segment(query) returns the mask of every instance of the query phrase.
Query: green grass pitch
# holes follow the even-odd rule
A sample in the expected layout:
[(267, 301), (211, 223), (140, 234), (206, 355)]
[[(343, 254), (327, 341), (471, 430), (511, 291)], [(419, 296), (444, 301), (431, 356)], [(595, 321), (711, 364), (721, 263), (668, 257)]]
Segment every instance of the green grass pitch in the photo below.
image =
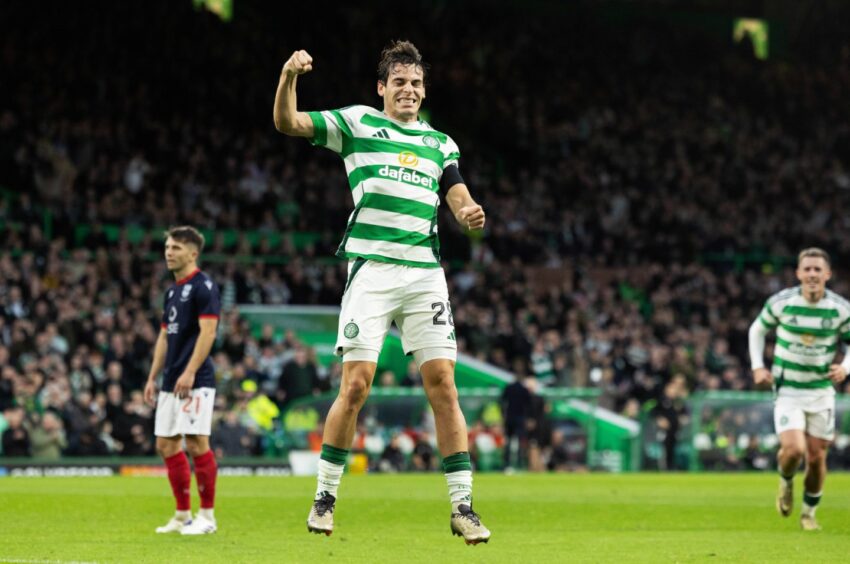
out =
[(585, 475), (475, 475), (476, 508), (494, 534), (489, 544), (469, 546), (450, 534), (447, 495), (443, 475), (344, 475), (336, 512), (336, 530), (331, 537), (307, 534), (305, 522), (315, 483), (313, 478), (259, 477), (220, 477), (217, 494), (218, 534), (198, 537), (153, 534), (154, 528), (166, 522), (174, 508), (166, 478), (0, 478), (0, 562), (123, 562), (226, 563), (295, 562), (490, 563), (589, 562), (850, 562), (850, 475), (830, 474), (818, 516), (825, 530), (808, 534), (798, 530), (801, 481), (798, 477), (794, 515), (780, 519), (773, 507), (777, 479), (773, 474)]

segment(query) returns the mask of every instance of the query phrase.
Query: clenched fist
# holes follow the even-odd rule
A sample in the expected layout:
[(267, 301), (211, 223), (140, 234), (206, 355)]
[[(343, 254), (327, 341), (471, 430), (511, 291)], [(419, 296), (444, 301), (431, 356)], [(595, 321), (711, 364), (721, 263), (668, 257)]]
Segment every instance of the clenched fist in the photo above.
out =
[(299, 50), (294, 52), (290, 58), (286, 62), (283, 67), (282, 72), (292, 76), (304, 74), (311, 71), (313, 59), (305, 50)]
[(471, 230), (476, 230), (483, 229), (485, 222), (485, 214), (482, 207), (479, 205), (473, 205), (461, 208), (457, 213), (456, 218), (459, 223)]
[(754, 383), (758, 386), (764, 385), (768, 385), (773, 384), (773, 377), (770, 371), (765, 368), (758, 368), (753, 370)]

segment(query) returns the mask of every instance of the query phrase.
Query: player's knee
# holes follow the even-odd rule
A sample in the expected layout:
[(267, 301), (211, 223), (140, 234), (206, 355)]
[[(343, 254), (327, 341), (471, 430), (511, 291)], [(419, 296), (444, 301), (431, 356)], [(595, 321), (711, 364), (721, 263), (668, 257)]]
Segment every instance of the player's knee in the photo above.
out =
[(825, 464), (827, 456), (826, 450), (818, 448), (814, 449), (809, 449), (806, 455), (807, 464), (812, 465), (820, 465)]
[(781, 448), (781, 454), (783, 458), (795, 460), (801, 460), (806, 454), (805, 448), (799, 445), (793, 444), (789, 444), (791, 445), (786, 445)]
[(453, 375), (449, 370), (444, 373), (439, 373), (434, 377), (429, 379), (429, 382), (425, 386), (428, 397), (432, 405), (435, 410), (448, 407), (452, 407), (458, 402), (458, 393), (454, 382)]
[(157, 440), (155, 447), (157, 453), (163, 460), (175, 455), (180, 450), (179, 445), (171, 441)]
[(186, 449), (191, 457), (195, 458), (205, 453), (210, 448), (206, 445), (197, 440), (192, 440), (187, 437), (186, 442)]
[(340, 389), (340, 397), (348, 409), (359, 409), (365, 403), (369, 390), (369, 386), (364, 379), (354, 378), (346, 382)]

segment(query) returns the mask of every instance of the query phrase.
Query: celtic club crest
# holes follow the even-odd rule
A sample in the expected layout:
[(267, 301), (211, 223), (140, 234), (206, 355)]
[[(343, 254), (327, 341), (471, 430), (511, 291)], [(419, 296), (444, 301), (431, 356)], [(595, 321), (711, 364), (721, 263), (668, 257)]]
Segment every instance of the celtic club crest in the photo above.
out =
[(344, 328), (343, 332), (345, 337), (349, 339), (355, 338), (359, 333), (359, 328), (357, 324), (352, 321), (347, 324)]

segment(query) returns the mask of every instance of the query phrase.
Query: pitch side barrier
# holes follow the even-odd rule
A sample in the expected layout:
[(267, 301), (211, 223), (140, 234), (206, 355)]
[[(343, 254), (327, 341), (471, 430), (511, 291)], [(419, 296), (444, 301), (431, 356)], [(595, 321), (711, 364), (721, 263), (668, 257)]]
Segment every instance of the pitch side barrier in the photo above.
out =
[[(717, 391), (693, 394), (687, 403), (691, 419), (690, 426), (681, 430), (677, 453), (681, 468), (712, 471), (764, 471), (775, 472), (775, 457), (778, 446), (778, 438), (774, 430), (773, 407), (774, 396), (772, 392), (750, 392)], [(850, 470), (850, 398), (838, 395), (836, 399), (836, 437), (827, 459), (830, 470)], [(644, 437), (652, 435), (655, 422), (647, 422), (644, 428)], [(651, 441), (645, 441), (644, 454), (651, 458)]]
[[(562, 432), (568, 449), (581, 465), (593, 469), (619, 472), (639, 469), (640, 431), (638, 423), (598, 407), (599, 390), (584, 388), (543, 388), (538, 393), (546, 399), (550, 409), (547, 415), (551, 427)], [(415, 443), (408, 436), (420, 434), (423, 429), (433, 428), (432, 416), (423, 388), (383, 388), (375, 387), (361, 412), (360, 429), (364, 436), (362, 443), (355, 442), (354, 451), (364, 457), (355, 467), (371, 467), (380, 456), (386, 445), (395, 434), (401, 437), (400, 448), (409, 457)], [(460, 405), (468, 424), (472, 440), (470, 447), (477, 461), (478, 470), (502, 470), (501, 415), (500, 399), (503, 389), (494, 387), (474, 388), (459, 388)], [(301, 456), (317, 438), (311, 437), (320, 422), (324, 420), (336, 394), (331, 392), (318, 396), (299, 399), (287, 407), (282, 414), (282, 429), (276, 441), (281, 454)]]
[[(122, 457), (104, 456), (102, 457), (66, 457), (59, 459), (43, 459), (23, 457), (0, 457), (0, 477), (24, 478), (45, 477), (90, 477), (123, 476), (135, 477), (166, 476), (168, 471), (159, 457)], [(218, 460), (218, 475), (223, 476), (287, 476), (292, 474), (292, 469), (285, 459), (269, 459), (257, 457), (226, 457)]]

